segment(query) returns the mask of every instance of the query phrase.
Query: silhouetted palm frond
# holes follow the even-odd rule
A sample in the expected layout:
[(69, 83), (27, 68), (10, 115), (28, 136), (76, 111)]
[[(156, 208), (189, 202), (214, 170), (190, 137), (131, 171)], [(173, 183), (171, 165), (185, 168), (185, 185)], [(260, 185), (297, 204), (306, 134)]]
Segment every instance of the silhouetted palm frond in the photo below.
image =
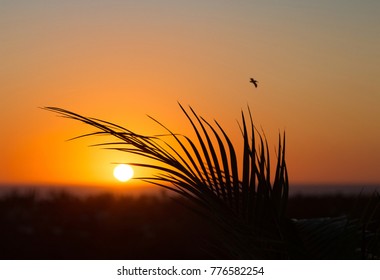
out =
[(89, 118), (57, 107), (45, 107), (44, 109), (58, 113), (64, 117), (80, 121), (98, 129), (96, 132), (79, 136), (83, 137), (103, 135), (113, 135), (118, 141), (98, 144), (109, 148), (142, 156), (150, 160), (154, 160), (154, 163), (136, 162), (128, 164), (154, 169), (158, 172), (154, 175), (140, 179), (168, 189), (185, 197), (198, 206), (197, 210), (215, 222), (222, 230), (221, 241), (231, 254), (238, 258), (279, 256), (288, 255), (285, 243), (286, 234), (282, 232), (282, 227), (288, 193), (288, 179), (285, 161), (285, 135), (279, 138), (277, 162), (273, 186), (270, 180), (270, 164), (267, 140), (255, 129), (250, 110), (248, 123), (243, 111), (241, 115), (242, 122), (243, 162), (239, 163), (235, 146), (221, 125), (216, 121), (213, 125), (198, 115), (191, 107), (189, 112), (179, 105), (196, 134), (196, 139), (192, 140), (188, 137), (173, 132), (160, 122), (153, 118), (171, 137), (171, 142), (165, 137), (141, 135), (121, 126), (94, 118)]
[(166, 132), (162, 135), (142, 135), (116, 124), (101, 120), (87, 117), (56, 107), (43, 108), (56, 113), (63, 117), (76, 120), (95, 127), (97, 131), (74, 138), (104, 135), (111, 135), (117, 140), (94, 145), (142, 156), (142, 161), (129, 164), (155, 170), (152, 176), (140, 178), (142, 180), (170, 190), (186, 198), (192, 204), (191, 208), (214, 223), (219, 230), (215, 237), (215, 247), (219, 248), (222, 256), (240, 259), (254, 258), (261, 259), (323, 259), (346, 258), (379, 258), (379, 227), (378, 217), (379, 198), (359, 217), (344, 216), (320, 219), (302, 220), (289, 219), (285, 214), (288, 200), (289, 183), (285, 157), (285, 134), (279, 136), (276, 162), (273, 182), (271, 177), (270, 155), (267, 140), (264, 134), (257, 131), (254, 125), (251, 112), (248, 107), (248, 120), (245, 113), (241, 112), (242, 156), (238, 156), (236, 146), (218, 122), (210, 123), (197, 114), (191, 107), (187, 111), (179, 104), (181, 109), (195, 134), (195, 139), (174, 132), (152, 117)]

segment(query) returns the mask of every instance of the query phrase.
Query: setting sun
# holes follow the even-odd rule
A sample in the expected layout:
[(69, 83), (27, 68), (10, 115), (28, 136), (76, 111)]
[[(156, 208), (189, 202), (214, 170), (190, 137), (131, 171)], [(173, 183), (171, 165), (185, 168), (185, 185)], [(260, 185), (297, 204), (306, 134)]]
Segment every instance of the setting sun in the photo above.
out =
[(114, 168), (114, 172), (113, 173), (115, 178), (120, 181), (123, 182), (125, 182), (129, 180), (133, 177), (134, 172), (131, 166), (126, 164), (119, 164)]

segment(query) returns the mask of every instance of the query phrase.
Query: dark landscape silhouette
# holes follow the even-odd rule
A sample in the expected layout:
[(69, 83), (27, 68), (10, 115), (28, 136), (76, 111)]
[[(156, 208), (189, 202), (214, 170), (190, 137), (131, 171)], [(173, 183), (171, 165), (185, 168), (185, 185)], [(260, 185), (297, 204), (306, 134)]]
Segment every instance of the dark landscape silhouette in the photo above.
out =
[[(182, 198), (173, 199), (166, 196), (143, 196), (139, 197), (119, 196), (107, 193), (80, 197), (64, 192), (53, 192), (49, 195), (40, 196), (37, 191), (21, 192), (7, 192), (0, 197), (0, 259), (229, 259), (233, 258), (223, 242), (223, 237), (214, 225), (187, 207), (187, 201)], [(372, 199), (370, 195), (355, 195), (330, 194), (318, 196), (297, 195), (289, 199), (286, 215), (295, 219), (313, 219), (327, 217), (357, 216), (368, 207)], [(359, 254), (354, 255), (343, 252), (335, 252), (340, 254), (334, 258), (345, 259), (378, 258), (379, 255), (363, 256)], [(315, 259), (331, 258), (331, 255), (310, 255), (306, 258)], [(367, 230), (373, 229), (375, 225), (369, 225)]]

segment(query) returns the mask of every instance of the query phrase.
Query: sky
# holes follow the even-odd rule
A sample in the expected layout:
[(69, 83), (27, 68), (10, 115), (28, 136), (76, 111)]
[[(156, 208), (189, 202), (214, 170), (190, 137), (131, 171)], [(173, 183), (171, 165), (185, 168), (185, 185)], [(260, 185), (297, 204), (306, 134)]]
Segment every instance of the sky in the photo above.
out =
[[(190, 128), (177, 103), (192, 107), (208, 120), (217, 119), (236, 142), (240, 142), (240, 133), (237, 123), (242, 109), (251, 108), (256, 126), (264, 128), (273, 157), (279, 132), (286, 131), (287, 166), (291, 183), (335, 183), (380, 184), (380, 83), (380, 2), (376, 0), (257, 0), (195, 0), (191, 1), (171, 0), (154, 1), (88, 0), (63, 1), (51, 0), (0, 0), (0, 94), (1, 98), (0, 123), (0, 184), (85, 184), (90, 185), (117, 184), (111, 173), (115, 162), (130, 162), (136, 159), (127, 154), (88, 146), (100, 142), (97, 138), (72, 141), (66, 140), (93, 130), (80, 123), (61, 118), (40, 108), (46, 106), (61, 107), (83, 115), (111, 121), (143, 134), (159, 133), (163, 130), (148, 118), (147, 114), (156, 118), (176, 132), (190, 133)], [(252, 76), (259, 82), (257, 90), (248, 82)], [(144, 174), (144, 170), (135, 170), (136, 176)]]

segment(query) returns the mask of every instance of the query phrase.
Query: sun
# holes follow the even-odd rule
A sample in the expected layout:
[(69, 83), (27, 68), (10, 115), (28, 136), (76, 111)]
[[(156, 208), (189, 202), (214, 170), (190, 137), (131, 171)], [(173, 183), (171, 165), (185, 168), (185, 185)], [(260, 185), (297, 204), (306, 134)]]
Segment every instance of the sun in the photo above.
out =
[(131, 166), (126, 164), (118, 164), (114, 169), (113, 174), (116, 179), (122, 182), (125, 182), (129, 180), (133, 177), (134, 173), (134, 172)]

